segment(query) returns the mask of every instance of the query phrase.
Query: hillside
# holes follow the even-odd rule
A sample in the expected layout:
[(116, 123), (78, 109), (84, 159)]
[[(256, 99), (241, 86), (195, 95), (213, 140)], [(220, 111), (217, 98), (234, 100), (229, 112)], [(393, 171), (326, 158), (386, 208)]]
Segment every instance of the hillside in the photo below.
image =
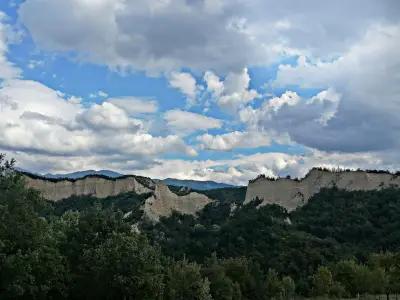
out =
[[(156, 214), (150, 213), (155, 220), (157, 214), (163, 215), (168, 214), (174, 209), (191, 214), (195, 213), (214, 198), (205, 196), (219, 189), (206, 189), (207, 185), (213, 188), (221, 184), (212, 182), (178, 181), (170, 179), (165, 182), (173, 184), (167, 187), (164, 182), (144, 177), (131, 175), (125, 175), (118, 177), (110, 177), (102, 175), (87, 175), (81, 178), (48, 178), (25, 173), (27, 186), (39, 190), (46, 199), (56, 201), (74, 196), (91, 196), (99, 198), (104, 198), (134, 191), (137, 195), (149, 193), (159, 198), (155, 200), (150, 198), (146, 203), (146, 210), (150, 211), (157, 210)], [(378, 190), (384, 188), (400, 186), (400, 174), (392, 174), (388, 172), (380, 171), (343, 170), (335, 171), (313, 168), (303, 179), (280, 178), (274, 179), (261, 176), (249, 182), (248, 188), (224, 187), (219, 194), (222, 198), (236, 194), (236, 191), (245, 191), (245, 199), (243, 203), (247, 204), (254, 200), (262, 200), (260, 205), (277, 204), (291, 211), (307, 203), (310, 198), (324, 188), (336, 187), (350, 191), (361, 191)], [(193, 188), (187, 186), (197, 186), (199, 189)], [(186, 184), (186, 188), (181, 187)]]
[(23, 176), (27, 187), (40, 191), (43, 197), (48, 200), (55, 202), (73, 197), (90, 197), (103, 199), (128, 193), (132, 193), (136, 195), (148, 195), (141, 208), (145, 213), (146, 217), (154, 221), (158, 220), (160, 216), (168, 216), (174, 211), (186, 214), (194, 214), (201, 209), (207, 204), (213, 201), (203, 194), (196, 192), (189, 192), (184, 195), (178, 195), (170, 190), (165, 184), (145, 177), (129, 175), (114, 178), (98, 175), (89, 175), (85, 177), (77, 179), (61, 178), (46, 178), (26, 173)]
[(262, 200), (262, 205), (271, 204), (277, 204), (291, 211), (305, 204), (313, 195), (317, 193), (323, 188), (337, 187), (349, 191), (366, 191), (387, 188), (393, 186), (400, 187), (400, 175), (382, 171), (342, 170), (336, 171), (314, 168), (302, 179), (278, 178), (279, 179), (267, 178), (261, 176), (249, 182), (247, 190), (245, 204), (257, 199)]
[[(2, 165), (0, 159), (0, 290), (5, 299), (121, 299), (130, 294), (134, 299), (264, 300), (316, 296), (338, 298), (353, 298), (362, 296), (400, 293), (400, 222), (400, 189), (393, 187), (361, 191), (340, 189), (336, 187), (322, 188), (296, 209), (289, 211), (280, 205), (264, 203), (259, 199), (245, 203), (246, 188), (230, 188), (201, 191), (175, 189), (150, 179), (132, 176), (116, 179), (90, 175), (82, 179), (46, 179), (14, 173), (9, 163)], [(64, 186), (64, 191), (81, 192), (65, 199), (54, 201), (45, 201), (40, 193), (25, 186), (29, 181), (49, 194)], [(103, 185), (114, 194), (107, 196), (98, 185)]]

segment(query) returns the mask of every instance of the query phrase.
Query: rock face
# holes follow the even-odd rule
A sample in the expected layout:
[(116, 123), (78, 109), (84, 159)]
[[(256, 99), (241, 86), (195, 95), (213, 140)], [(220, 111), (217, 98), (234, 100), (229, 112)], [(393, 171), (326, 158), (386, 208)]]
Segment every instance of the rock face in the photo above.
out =
[(278, 204), (290, 211), (295, 209), (300, 206), (304, 205), (313, 195), (319, 192), (321, 188), (327, 188), (335, 186), (341, 189), (352, 191), (361, 190), (365, 191), (391, 187), (400, 187), (400, 175), (396, 175), (388, 173), (379, 173), (364, 171), (333, 171), (317, 169), (312, 169), (305, 177), (299, 180), (295, 180), (284, 178), (280, 178), (275, 180), (261, 177), (249, 183), (246, 194), (245, 204), (253, 201), (256, 197), (262, 200), (262, 205), (271, 204)]
[(88, 176), (84, 178), (75, 180), (69, 179), (51, 180), (47, 180), (43, 178), (35, 178), (26, 176), (25, 180), (27, 187), (33, 188), (40, 191), (45, 199), (53, 201), (58, 201), (62, 199), (68, 198), (74, 195), (81, 196), (91, 196), (99, 198), (104, 198), (110, 196), (114, 196), (123, 193), (133, 191), (138, 194), (149, 193), (153, 191), (156, 185), (149, 178), (147, 183), (137, 181), (139, 177), (131, 176), (125, 176), (117, 179), (95, 176)]
[(170, 216), (173, 211), (177, 211), (183, 214), (189, 214), (193, 215), (197, 212), (201, 210), (209, 203), (213, 201), (203, 194), (195, 192), (191, 192), (185, 195), (179, 196), (169, 190), (168, 186), (161, 183), (156, 185), (155, 191), (151, 197), (147, 199), (144, 206), (144, 210), (147, 216), (152, 220), (157, 221), (160, 216)]
[(149, 219), (156, 221), (162, 216), (169, 216), (174, 211), (184, 214), (189, 214), (194, 215), (199, 211), (204, 208), (204, 206), (213, 201), (206, 196), (195, 192), (191, 192), (183, 196), (179, 196), (169, 190), (168, 186), (160, 182), (156, 182), (148, 178), (133, 176), (123, 176), (119, 178), (110, 178), (99, 176), (90, 176), (80, 179), (49, 179), (33, 176), (25, 175), (25, 180), (27, 187), (33, 188), (41, 192), (44, 198), (51, 201), (59, 201), (74, 196), (92, 196), (98, 198), (105, 198), (109, 196), (115, 196), (119, 194), (133, 191), (137, 194), (149, 194), (149, 198), (145, 199), (145, 203), (142, 208)]

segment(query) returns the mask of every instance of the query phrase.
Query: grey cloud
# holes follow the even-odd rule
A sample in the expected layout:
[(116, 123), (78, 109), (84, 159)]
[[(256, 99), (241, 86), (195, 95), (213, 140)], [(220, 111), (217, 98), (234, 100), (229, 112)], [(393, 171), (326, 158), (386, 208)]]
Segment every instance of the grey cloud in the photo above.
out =
[[(320, 62), (312, 63), (302, 58), (296, 66), (280, 66), (274, 85), (282, 86), (296, 84), (302, 87), (324, 88), (331, 87), (341, 94), (341, 100), (334, 115), (325, 126), (316, 126), (308, 117), (308, 111), (298, 111), (299, 107), (294, 107), (288, 111), (283, 110), (276, 118), (277, 124), (282, 124), (282, 119), (290, 120), (291, 124), (284, 124), (283, 128), (288, 131), (292, 139), (301, 144), (322, 150), (351, 152), (358, 151), (371, 151), (396, 149), (400, 148), (400, 125), (399, 121), (400, 107), (400, 79), (396, 74), (400, 74), (400, 62), (398, 51), (400, 44), (400, 24), (388, 26), (374, 26), (368, 29), (365, 35), (340, 57), (332, 62)], [(280, 126), (274, 126), (278, 131)]]
[(81, 59), (87, 60), (119, 68), (128, 68), (147, 71), (151, 73), (186, 68), (203, 71), (209, 69), (226, 73), (230, 71), (236, 72), (247, 66), (264, 65), (283, 56), (303, 52), (316, 54), (323, 57), (332, 57), (346, 50), (354, 39), (359, 38), (371, 24), (397, 22), (400, 18), (400, 10), (398, 1), (392, 0), (321, 1), (317, 0), (303, 1), (278, 1), (268, 0), (238, 1), (208, 1), (165, 1), (145, 0), (135, 1), (109, 0), (103, 1), (27, 0), (20, 6), (20, 18), (29, 30), (37, 44), (45, 49), (61, 51), (77, 51)]
[(51, 117), (37, 112), (28, 111), (24, 111), (20, 117), (21, 119), (30, 120), (35, 120), (42, 121), (48, 124), (54, 125), (55, 124), (62, 124), (63, 122), (63, 120), (58, 118)]

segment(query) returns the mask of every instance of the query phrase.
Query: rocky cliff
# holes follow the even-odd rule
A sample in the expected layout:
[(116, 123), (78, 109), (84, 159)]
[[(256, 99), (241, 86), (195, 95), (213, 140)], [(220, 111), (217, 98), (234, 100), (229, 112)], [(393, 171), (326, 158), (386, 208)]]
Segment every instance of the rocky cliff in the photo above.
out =
[(194, 192), (190, 192), (184, 195), (179, 196), (169, 190), (168, 186), (161, 182), (156, 182), (149, 178), (137, 176), (122, 176), (118, 178), (111, 178), (103, 176), (89, 176), (79, 179), (49, 179), (24, 173), (26, 185), (41, 192), (44, 198), (51, 201), (57, 201), (68, 198), (72, 196), (91, 196), (99, 198), (103, 198), (133, 191), (137, 194), (149, 194), (149, 198), (146, 199), (143, 209), (146, 215), (152, 220), (156, 221), (162, 216), (168, 216), (174, 211), (186, 214), (190, 214), (194, 215), (206, 205), (212, 201), (205, 195)]
[(400, 175), (383, 172), (355, 171), (332, 171), (314, 168), (301, 180), (284, 178), (273, 179), (261, 177), (249, 182), (246, 194), (245, 204), (257, 198), (263, 201), (261, 205), (270, 204), (277, 204), (282, 206), (290, 211), (295, 209), (299, 206), (303, 205), (315, 194), (319, 192), (321, 188), (327, 188), (335, 186), (339, 188), (351, 191), (360, 190), (371, 190), (385, 188), (393, 186), (400, 187)]
[(114, 196), (123, 193), (133, 191), (138, 194), (149, 193), (155, 189), (155, 184), (151, 179), (142, 177), (132, 176), (124, 176), (117, 178), (111, 178), (97, 175), (89, 176), (79, 179), (49, 179), (41, 177), (25, 175), (25, 180), (28, 187), (33, 188), (40, 191), (45, 199), (53, 201), (58, 201), (62, 199), (68, 198), (74, 195), (81, 196), (93, 196), (99, 198), (104, 198), (110, 196)]

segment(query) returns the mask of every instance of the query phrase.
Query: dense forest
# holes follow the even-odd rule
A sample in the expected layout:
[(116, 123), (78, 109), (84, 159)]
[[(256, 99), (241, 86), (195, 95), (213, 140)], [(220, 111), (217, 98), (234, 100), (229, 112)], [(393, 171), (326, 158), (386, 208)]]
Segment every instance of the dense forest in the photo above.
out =
[[(242, 299), (291, 299), (295, 297), (315, 297), (352, 298), (367, 295), (400, 295), (400, 191), (394, 188), (367, 192), (348, 192), (334, 188), (322, 190), (304, 206), (291, 213), (276, 205), (258, 207), (259, 201), (244, 205), (245, 188), (228, 188), (201, 192), (216, 200), (196, 216), (174, 214), (155, 223), (148, 221), (140, 209), (147, 196), (129, 193), (103, 199), (88, 197), (75, 197), (54, 203), (46, 202), (37, 191), (25, 188), (22, 177), (13, 170), (13, 161), (8, 161), (0, 154), (0, 299), (213, 299), (217, 300)], [(176, 193), (184, 191), (175, 188)]]

